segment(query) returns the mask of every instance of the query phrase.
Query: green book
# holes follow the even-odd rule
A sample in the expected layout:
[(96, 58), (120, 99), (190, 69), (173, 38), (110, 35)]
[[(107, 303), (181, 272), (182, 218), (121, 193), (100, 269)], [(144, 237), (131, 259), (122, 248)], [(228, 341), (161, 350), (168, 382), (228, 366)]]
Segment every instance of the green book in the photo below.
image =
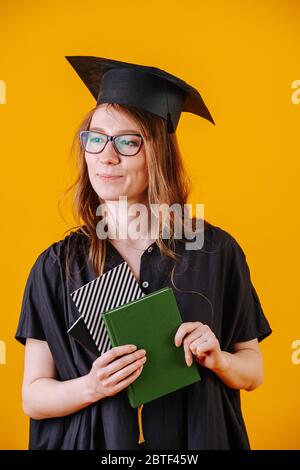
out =
[(134, 408), (196, 382), (200, 380), (199, 369), (194, 361), (190, 367), (186, 365), (183, 345), (176, 347), (174, 340), (176, 332), (182, 322), (173, 289), (166, 287), (133, 301), (103, 313), (103, 320), (110, 340), (113, 347), (128, 344), (135, 344), (138, 349), (145, 349), (147, 358), (140, 376), (126, 388), (130, 404)]

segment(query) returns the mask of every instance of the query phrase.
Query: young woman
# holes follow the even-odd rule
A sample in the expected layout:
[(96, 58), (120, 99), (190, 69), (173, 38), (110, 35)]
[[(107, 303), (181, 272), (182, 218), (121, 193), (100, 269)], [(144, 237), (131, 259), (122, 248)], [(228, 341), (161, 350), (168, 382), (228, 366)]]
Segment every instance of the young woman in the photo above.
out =
[[(79, 227), (63, 239), (52, 244), (39, 255), (30, 272), (25, 290), (16, 338), (25, 345), (25, 362), (22, 394), (24, 411), (30, 418), (30, 449), (96, 449), (123, 450), (144, 448), (165, 450), (236, 449), (249, 449), (250, 445), (241, 411), (240, 389), (251, 391), (263, 383), (263, 363), (258, 343), (272, 332), (251, 280), (244, 252), (234, 237), (221, 228), (204, 221), (204, 245), (197, 250), (187, 250), (183, 239), (176, 239), (171, 229), (170, 240), (162, 236), (162, 225), (158, 237), (152, 238), (150, 230), (139, 239), (99, 239), (95, 229), (100, 218), (95, 214), (99, 204), (105, 202), (114, 214), (121, 196), (127, 196), (128, 211), (133, 204), (140, 203), (150, 210), (152, 204), (186, 205), (189, 193), (189, 179), (185, 172), (174, 130), (174, 112), (165, 117), (150, 111), (147, 104), (133, 106), (120, 98), (106, 97), (102, 79), (102, 98), (80, 126), (76, 139), (79, 144), (78, 163), (78, 178), (75, 184), (74, 205)], [(174, 337), (175, 344), (184, 349), (187, 367), (194, 361), (199, 369), (201, 381), (145, 404), (140, 415), (128, 402), (126, 387), (140, 376), (147, 361), (147, 352), (130, 344), (112, 348), (97, 358), (68, 335), (67, 331), (79, 315), (70, 296), (71, 292), (126, 260), (145, 295), (167, 285), (173, 288), (182, 318), (182, 323)], [(126, 89), (136, 94), (136, 83), (128, 81)], [(118, 229), (124, 229), (122, 219), (116, 220)], [(111, 77), (105, 81), (108, 88), (114, 81)], [(94, 62), (80, 71), (90, 71)], [(169, 125), (173, 117), (173, 130)]]

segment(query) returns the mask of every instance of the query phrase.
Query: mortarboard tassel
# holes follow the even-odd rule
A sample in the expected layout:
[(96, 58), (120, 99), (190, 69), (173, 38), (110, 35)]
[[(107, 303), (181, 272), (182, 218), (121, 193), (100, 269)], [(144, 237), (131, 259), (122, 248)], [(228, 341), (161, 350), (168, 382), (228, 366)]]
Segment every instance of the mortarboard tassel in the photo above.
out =
[(138, 416), (139, 434), (139, 438), (138, 443), (140, 444), (144, 442), (145, 442), (144, 435), (143, 436), (142, 419), (142, 415), (141, 417), (143, 406), (145, 405), (141, 404), (143, 405), (138, 406)]
[(164, 80), (164, 88), (166, 100), (167, 108), (167, 131), (169, 134), (175, 132), (174, 129), (172, 121), (171, 114), (169, 109), (168, 94), (167, 85), (168, 87), (166, 80)]

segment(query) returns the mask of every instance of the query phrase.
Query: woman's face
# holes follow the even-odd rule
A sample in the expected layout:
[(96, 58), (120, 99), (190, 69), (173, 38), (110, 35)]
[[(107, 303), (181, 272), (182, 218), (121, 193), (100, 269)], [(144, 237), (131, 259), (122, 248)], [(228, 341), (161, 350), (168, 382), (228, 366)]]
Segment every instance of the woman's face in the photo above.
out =
[[(85, 151), (85, 159), (87, 164), (89, 177), (92, 186), (99, 197), (106, 201), (114, 201), (119, 199), (119, 196), (127, 196), (127, 203), (144, 202), (147, 194), (148, 180), (148, 175), (144, 142), (139, 152), (133, 156), (124, 156), (117, 153), (111, 141), (109, 141), (102, 152), (97, 154), (91, 154)], [(142, 133), (138, 125), (129, 117), (120, 111), (110, 108), (104, 103), (99, 106), (94, 113), (91, 121), (89, 130), (99, 130), (108, 135), (112, 136), (133, 131), (130, 133)], [(101, 177), (101, 175), (110, 175), (118, 177), (112, 179)]]

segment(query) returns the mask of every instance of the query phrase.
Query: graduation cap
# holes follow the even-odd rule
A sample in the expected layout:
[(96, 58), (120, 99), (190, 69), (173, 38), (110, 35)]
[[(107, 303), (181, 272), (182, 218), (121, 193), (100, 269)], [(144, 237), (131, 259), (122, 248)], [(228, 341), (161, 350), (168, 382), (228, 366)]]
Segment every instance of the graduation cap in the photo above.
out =
[(181, 112), (190, 112), (205, 118), (214, 124), (214, 121), (201, 96), (198, 91), (183, 80), (159, 68), (135, 64), (104, 58), (88, 56), (66, 56), (66, 58), (95, 98), (98, 104), (103, 103), (115, 103), (132, 106), (150, 112), (167, 120), (167, 133), (174, 133), (177, 127)]

